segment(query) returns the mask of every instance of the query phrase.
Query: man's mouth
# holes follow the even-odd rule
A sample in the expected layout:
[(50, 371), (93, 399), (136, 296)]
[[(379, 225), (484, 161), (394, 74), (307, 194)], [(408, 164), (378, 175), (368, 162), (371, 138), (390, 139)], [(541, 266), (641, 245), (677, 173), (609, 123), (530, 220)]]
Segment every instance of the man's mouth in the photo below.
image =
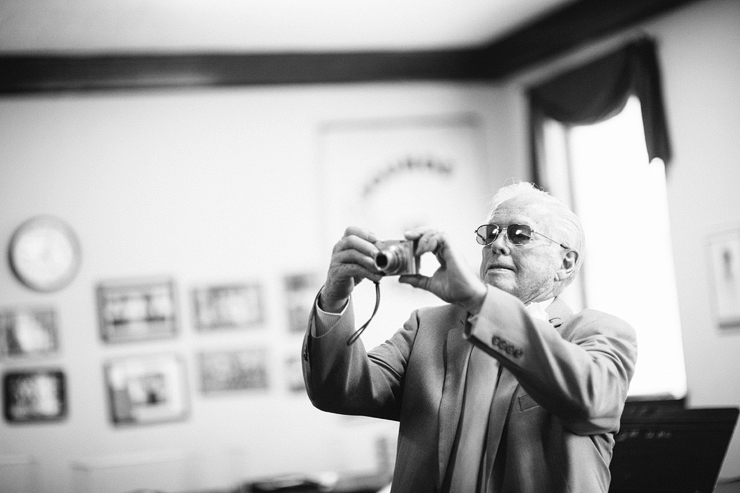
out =
[(510, 266), (506, 265), (498, 264), (492, 264), (494, 265), (490, 265), (487, 269), (488, 271), (497, 270), (505, 270), (514, 271), (514, 268)]

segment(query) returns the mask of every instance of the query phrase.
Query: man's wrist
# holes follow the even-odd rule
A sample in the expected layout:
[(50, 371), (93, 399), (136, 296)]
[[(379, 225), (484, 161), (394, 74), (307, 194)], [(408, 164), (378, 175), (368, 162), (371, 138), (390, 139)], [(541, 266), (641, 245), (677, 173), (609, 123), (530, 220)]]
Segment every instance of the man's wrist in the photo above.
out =
[(323, 289), (319, 296), (317, 302), (319, 308), (325, 312), (330, 313), (338, 314), (342, 312), (346, 306), (349, 298), (347, 298), (340, 300), (325, 300)]
[(482, 284), (480, 290), (479, 290), (465, 302), (462, 305), (470, 315), (470, 316), (474, 316), (478, 315), (485, 300), (488, 290), (486, 285)]

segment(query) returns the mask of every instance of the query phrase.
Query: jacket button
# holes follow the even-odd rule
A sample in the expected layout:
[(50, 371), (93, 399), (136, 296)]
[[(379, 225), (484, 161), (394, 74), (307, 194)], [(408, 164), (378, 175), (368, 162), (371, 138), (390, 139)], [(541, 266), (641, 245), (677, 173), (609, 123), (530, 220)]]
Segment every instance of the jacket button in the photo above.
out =
[(514, 347), (511, 345), (507, 345), (505, 349), (507, 354), (513, 354), (514, 352)]
[(493, 336), (492, 339), (492, 343), (495, 347), (496, 346), (500, 343), (501, 340), (499, 336)]
[(521, 357), (523, 354), (523, 350), (521, 349), (516, 349), (513, 354), (514, 357), (517, 358)]

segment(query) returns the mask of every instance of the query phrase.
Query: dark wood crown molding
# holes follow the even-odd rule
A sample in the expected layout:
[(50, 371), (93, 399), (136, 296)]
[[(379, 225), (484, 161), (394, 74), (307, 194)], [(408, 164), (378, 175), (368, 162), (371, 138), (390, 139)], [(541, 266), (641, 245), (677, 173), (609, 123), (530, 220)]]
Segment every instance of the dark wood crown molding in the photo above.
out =
[(444, 80), (472, 79), (478, 76), (481, 54), (480, 50), (441, 50), (435, 51), (401, 52), (226, 54), (220, 53), (205, 54), (77, 55), (38, 55), (34, 56), (16, 55), (0, 56), (0, 93), (24, 93), (31, 92), (104, 90), (215, 86), (340, 83), (427, 79)]

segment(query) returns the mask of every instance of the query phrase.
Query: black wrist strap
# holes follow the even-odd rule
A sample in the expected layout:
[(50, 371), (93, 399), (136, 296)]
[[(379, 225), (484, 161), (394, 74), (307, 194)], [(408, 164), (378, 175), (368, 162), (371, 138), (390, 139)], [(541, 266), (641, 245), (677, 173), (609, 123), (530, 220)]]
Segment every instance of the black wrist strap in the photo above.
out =
[(370, 323), (376, 314), (379, 307), (380, 299), (380, 291), (379, 282), (373, 281), (375, 285), (376, 296), (376, 300), (374, 309), (369, 319), (358, 329), (351, 335), (347, 341), (347, 346), (351, 346), (361, 335)]

